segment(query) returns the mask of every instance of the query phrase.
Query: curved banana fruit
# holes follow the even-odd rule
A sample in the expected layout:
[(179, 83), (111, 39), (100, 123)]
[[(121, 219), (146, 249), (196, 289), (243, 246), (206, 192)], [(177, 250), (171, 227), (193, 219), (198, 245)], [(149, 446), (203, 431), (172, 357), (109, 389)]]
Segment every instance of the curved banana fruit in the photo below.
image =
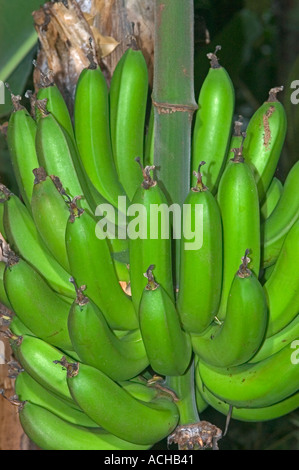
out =
[(74, 298), (74, 292), (69, 282), (69, 274), (57, 261), (51, 254), (39, 234), (32, 218), (25, 206), (17, 196), (7, 191), (7, 188), (1, 186), (0, 191), (4, 192), (5, 198), (1, 200), (4, 205), (4, 223), (7, 240), (12, 250), (13, 250), (26, 261), (34, 267), (47, 281), (54, 290), (59, 293), (68, 297)]
[(61, 181), (63, 187), (71, 199), (78, 196), (84, 197), (81, 202), (81, 206), (86, 209), (91, 210), (95, 208), (95, 203), (88, 186), (87, 179), (85, 174), (81, 166), (80, 159), (77, 147), (68, 133), (59, 123), (52, 114), (45, 109), (41, 108), (42, 112), (41, 116), (37, 124), (36, 139), (35, 145), (39, 163), (36, 167), (43, 166), (48, 174), (57, 176)]
[[(131, 284), (132, 300), (137, 313), (138, 311), (143, 291), (146, 285), (144, 274), (150, 265), (156, 265), (155, 274), (160, 284), (174, 301), (173, 269), (172, 260), (172, 246), (170, 220), (170, 216), (168, 202), (164, 193), (157, 182), (151, 178), (150, 172), (155, 168), (149, 166), (142, 169), (144, 179), (142, 183), (135, 193), (130, 209), (128, 229), (130, 265), (130, 280)], [(138, 216), (134, 218), (137, 210)], [(140, 228), (136, 232), (136, 227)]]
[(258, 408), (273, 405), (287, 398), (295, 393), (299, 391), (298, 374), (299, 364), (292, 363), (292, 357), (293, 349), (288, 345), (273, 355), (255, 364), (244, 364), (236, 367), (220, 368), (208, 365), (202, 361), (198, 361), (198, 372), (205, 387), (213, 394), (229, 404), (237, 407), (246, 408)]
[(204, 411), (209, 407), (207, 400), (205, 400), (203, 396), (200, 392), (198, 388), (199, 387), (196, 387), (195, 392), (195, 396), (196, 404), (199, 414), (200, 414)]
[(1, 260), (0, 263), (0, 303), (7, 307), (8, 309), (12, 310), (12, 308), (6, 293), (4, 285), (4, 274), (6, 266), (6, 262)]
[(283, 185), (281, 181), (276, 177), (273, 177), (272, 181), (266, 193), (266, 195), (264, 201), (261, 206), (261, 212), (262, 220), (264, 221), (269, 218), (279, 201), (283, 191)]
[[(62, 351), (39, 338), (25, 334), (11, 342), (12, 348), (16, 355), (18, 360), (27, 373), (40, 384), (56, 396), (65, 400), (72, 405), (76, 407), (68, 388), (65, 371), (62, 367), (58, 367), (55, 361), (58, 361), (61, 357)], [(65, 355), (69, 361), (73, 361), (71, 357)]]
[(122, 440), (100, 428), (93, 428), (76, 425), (64, 420), (45, 408), (27, 401), (19, 407), (19, 412), (20, 422), (24, 431), (32, 441), (44, 450), (146, 450), (151, 446), (145, 445), (138, 445)]
[(118, 384), (131, 395), (135, 398), (142, 401), (146, 402), (150, 402), (164, 394), (160, 389), (150, 385), (147, 380), (141, 380), (139, 383), (138, 377), (127, 381), (122, 381)]
[(275, 334), (266, 338), (258, 351), (249, 362), (252, 363), (256, 363), (261, 361), (281, 350), (284, 347), (294, 341), (299, 337), (299, 314), (297, 314), (295, 318), (281, 330)]
[(9, 329), (13, 335), (17, 337), (20, 336), (26, 335), (33, 336), (37, 336), (33, 334), (29, 328), (27, 328), (17, 315), (13, 315), (12, 319), (9, 326)]
[(110, 96), (110, 120), (111, 136), (114, 158), (119, 178), (130, 200), (132, 200), (137, 189), (142, 182), (142, 176), (135, 162), (135, 157), (140, 157), (142, 163), (144, 156), (144, 137), (148, 90), (149, 85), (148, 80), (148, 68), (144, 57), (142, 51), (130, 47), (125, 52), (116, 66), (111, 80), (109, 96)]
[(270, 90), (268, 100), (263, 103), (253, 115), (250, 120), (246, 130), (246, 135), (243, 148), (244, 157), (252, 169), (254, 174), (257, 185), (260, 200), (264, 199), (265, 196), (276, 170), (278, 162), (285, 139), (287, 126), (286, 115), (284, 107), (277, 99), (277, 93), (283, 90), (283, 87), (277, 87)]
[(122, 290), (117, 277), (107, 238), (99, 238), (97, 230), (96, 222), (90, 214), (86, 211), (79, 210), (76, 206), (73, 206), (71, 215), (67, 224), (66, 233), (66, 245), (70, 268), (73, 277), (78, 286), (86, 285), (86, 294), (101, 310), (111, 328), (123, 330), (130, 330), (138, 328), (138, 322), (136, 313), (131, 298)]
[(61, 299), (49, 286), (42, 276), (25, 261), (19, 258), (12, 252), (10, 251), (4, 274), (4, 287), (13, 310), (25, 326), (37, 336), (57, 347), (64, 349), (73, 349), (68, 330), (67, 320), (70, 307), (68, 303)]
[(143, 445), (152, 445), (167, 436), (176, 427), (179, 417), (177, 407), (170, 397), (156, 399), (151, 402), (144, 402), (135, 398), (124, 389), (107, 376), (97, 369), (82, 363), (72, 364), (66, 363), (63, 357), (60, 363), (67, 368), (67, 382), (72, 396), (75, 401), (83, 411), (102, 427), (119, 438)]
[(197, 373), (196, 378), (197, 391), (199, 396), (199, 400), (203, 400), (214, 409), (227, 416), (230, 415), (232, 419), (248, 422), (259, 422), (277, 419), (294, 411), (299, 407), (299, 391), (289, 397), (279, 402), (272, 405), (258, 408), (239, 408), (228, 404), (212, 393), (203, 385), (198, 374)]
[(239, 267), (241, 258), (247, 249), (249, 249), (251, 262), (249, 267), (258, 278), (260, 267), (260, 209), (257, 188), (255, 180), (249, 165), (245, 162), (242, 153), (242, 148), (234, 150), (235, 156), (228, 164), (222, 175), (219, 185), (217, 197), (221, 213), (223, 230), (223, 279), (221, 300), (217, 317), (222, 320), (225, 316), (228, 296), (232, 281)]
[(226, 163), (228, 148), (230, 142), (232, 122), (235, 102), (235, 94), (232, 82), (225, 68), (220, 65), (216, 54), (220, 47), (218, 46), (214, 54), (208, 54), (208, 57), (211, 61), (211, 66), (201, 88), (198, 100), (198, 109), (195, 116), (195, 121), (192, 144), (192, 158), (191, 171), (197, 171), (201, 161), (206, 161), (207, 165), (203, 174), (207, 186), (212, 193), (216, 193), (222, 171)]
[[(38, 90), (36, 97), (37, 100), (40, 101), (46, 100), (46, 108), (48, 112), (52, 114), (57, 121), (64, 129), (75, 142), (74, 130), (70, 114), (67, 106), (63, 96), (56, 84), (52, 82), (53, 83), (45, 83), (43, 87)], [(41, 113), (38, 107), (36, 107), (36, 116), (37, 122), (41, 117)]]
[(14, 173), (20, 194), (28, 210), (31, 210), (30, 205), (32, 194), (34, 178), (32, 171), (35, 168), (39, 166), (38, 159), (35, 147), (36, 127), (36, 123), (29, 113), (24, 107), (20, 105), (19, 100), (21, 97), (12, 95), (12, 99), (15, 109), (10, 116), (7, 131), (7, 142), (9, 151)]
[(269, 323), (267, 329), (267, 337), (271, 336), (280, 331), (293, 320), (298, 313), (299, 309), (299, 287), (298, 283), (299, 275), (299, 250), (298, 246), (299, 228), (299, 220), (297, 220), (288, 233), (283, 244), (274, 268), (269, 278), (265, 283), (263, 287), (267, 298), (269, 313)]
[(213, 324), (201, 335), (191, 335), (192, 346), (195, 353), (201, 360), (208, 364), (219, 367), (231, 367), (243, 364), (252, 358), (263, 342), (268, 322), (267, 300), (262, 286), (254, 274), (248, 269), (247, 265), (250, 260), (245, 253), (242, 264), (239, 269), (234, 278), (229, 292), (225, 319), (221, 325)]
[(26, 401), (42, 407), (68, 422), (76, 425), (94, 428), (98, 427), (98, 425), (84, 413), (80, 410), (71, 406), (70, 404), (62, 399), (57, 397), (34, 379), (24, 370), (17, 375), (15, 382), (15, 392), (19, 400), (23, 402)]
[(43, 167), (41, 167), (33, 170), (35, 177), (32, 198), (31, 202), (32, 216), (39, 233), (50, 252), (66, 271), (69, 272), (70, 268), (66, 249), (65, 238), (66, 227), (70, 214), (68, 206), (71, 202), (65, 193), (58, 178), (54, 176), (48, 176)]
[[(217, 313), (220, 301), (222, 281), (222, 225), (220, 211), (217, 201), (202, 181), (201, 169), (202, 161), (197, 173), (197, 184), (190, 191), (184, 203), (184, 209), (182, 225), (183, 236), (181, 243), (180, 270), (179, 277), (180, 281), (179, 292), (177, 298), (177, 307), (184, 330), (196, 334), (200, 333), (208, 327)], [(196, 234), (193, 241), (189, 239), (189, 235), (183, 234), (186, 226), (191, 227), (202, 227), (202, 239), (197, 248), (190, 246), (197, 243)], [(202, 220), (199, 219), (202, 214)]]
[(125, 334), (122, 338), (118, 338), (110, 328), (99, 308), (88, 298), (83, 293), (82, 288), (76, 288), (77, 292), (77, 297), (70, 310), (68, 321), (68, 328), (72, 344), (81, 361), (100, 370), (114, 380), (119, 381), (127, 380), (136, 376), (146, 369), (149, 363), (139, 329)]
[(262, 250), (261, 257), (262, 255), (261, 265), (265, 268), (270, 266), (276, 262), (284, 240), (291, 227), (298, 220), (299, 214), (299, 196), (298, 192), (299, 162), (296, 162), (289, 172), (285, 181), (283, 191), (279, 200), (275, 208), (267, 220), (262, 224), (261, 229)]
[(119, 196), (125, 196), (125, 192), (118, 178), (113, 157), (109, 126), (109, 108), (108, 87), (104, 76), (99, 66), (95, 64), (91, 64), (89, 68), (83, 69), (79, 77), (76, 87), (74, 106), (74, 120), (75, 136), (81, 161), (86, 173), (94, 187), (108, 202), (117, 208)]
[(179, 316), (174, 303), (162, 286), (156, 282), (152, 272), (154, 266), (150, 266), (147, 270), (146, 274), (148, 281), (142, 295), (139, 310), (139, 321), (141, 334), (150, 365), (157, 374), (177, 376), (183, 374), (190, 363), (192, 353), (190, 339), (189, 335), (182, 329)]

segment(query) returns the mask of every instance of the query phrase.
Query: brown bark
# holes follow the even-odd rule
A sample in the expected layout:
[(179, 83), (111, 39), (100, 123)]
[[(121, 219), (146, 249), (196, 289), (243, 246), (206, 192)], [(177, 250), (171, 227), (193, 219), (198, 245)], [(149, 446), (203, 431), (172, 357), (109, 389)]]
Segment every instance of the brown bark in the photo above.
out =
[[(19, 421), (18, 411), (18, 407), (14, 405), (2, 396), (0, 396), (0, 450), (37, 450), (37, 448), (25, 434)], [(14, 379), (9, 378), (9, 366), (6, 364), (13, 359), (11, 348), (7, 339), (1, 337), (1, 347), (2, 349), (4, 344), (5, 358), (5, 364), (0, 364), (0, 389), (3, 389), (6, 397), (9, 398), (15, 395), (14, 386)]]
[(88, 54), (92, 51), (106, 76), (108, 85), (117, 62), (128, 46), (132, 34), (136, 37), (138, 45), (143, 52), (148, 64), (150, 83), (153, 75), (153, 50), (154, 24), (153, 0), (68, 0), (64, 2), (47, 2), (38, 10), (32, 13), (41, 46), (37, 58), (37, 67), (34, 74), (34, 82), (36, 90), (40, 88), (41, 79), (40, 70), (46, 74), (50, 72), (55, 82), (62, 92), (71, 112), (76, 85), (80, 72), (89, 65)]

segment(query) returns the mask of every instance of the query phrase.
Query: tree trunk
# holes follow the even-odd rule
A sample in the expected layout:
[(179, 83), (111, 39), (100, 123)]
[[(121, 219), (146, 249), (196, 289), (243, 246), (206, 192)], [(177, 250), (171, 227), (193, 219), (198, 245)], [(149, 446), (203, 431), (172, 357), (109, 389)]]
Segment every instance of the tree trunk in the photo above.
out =
[(150, 83), (152, 82), (153, 70), (154, 28), (154, 2), (150, 0), (66, 0), (62, 2), (47, 2), (38, 10), (32, 13), (41, 46), (37, 59), (37, 67), (34, 74), (34, 83), (37, 91), (40, 87), (41, 78), (40, 71), (46, 74), (50, 72), (52, 77), (64, 96), (71, 113), (72, 111), (75, 89), (80, 72), (89, 65), (88, 54), (91, 48), (106, 77), (108, 86), (115, 67), (119, 59), (128, 46), (130, 36), (134, 35), (140, 48), (144, 55), (148, 66)]

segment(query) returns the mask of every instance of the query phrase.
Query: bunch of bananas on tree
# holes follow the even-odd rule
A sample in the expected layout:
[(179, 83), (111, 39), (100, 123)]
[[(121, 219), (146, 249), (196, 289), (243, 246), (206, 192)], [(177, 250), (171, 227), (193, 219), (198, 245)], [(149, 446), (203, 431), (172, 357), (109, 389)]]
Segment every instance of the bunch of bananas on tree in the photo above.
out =
[[(281, 88), (272, 88), (268, 98), (252, 116), (244, 132), (241, 117), (234, 122), (235, 91), (228, 73), (220, 64), (216, 53), (207, 54), (211, 65), (200, 91), (192, 136), (190, 190), (184, 205), (180, 248), (179, 285), (174, 282), (173, 234), (170, 227), (168, 201), (154, 161), (155, 121), (149, 98), (148, 69), (142, 52), (130, 46), (117, 63), (109, 88), (99, 64), (92, 58), (89, 67), (82, 71), (77, 84), (72, 119), (58, 87), (44, 75), (44, 86), (35, 94), (31, 93), (31, 110), (22, 106), (21, 97), (12, 95), (14, 108), (8, 124), (7, 140), (19, 194), (2, 185), (0, 203), (2, 248), (0, 301), (12, 313), (11, 317), (2, 314), (2, 321), (9, 321), (8, 335), (14, 352), (16, 373), (14, 402), (18, 403), (20, 421), (26, 434), (42, 449), (69, 450), (144, 450), (167, 438), (169, 443), (178, 441), (181, 448), (215, 447), (220, 436), (200, 420), (200, 414), (208, 405), (237, 420), (258, 422), (278, 418), (298, 408), (299, 402), (299, 190), (299, 161), (292, 167), (284, 183), (275, 176), (287, 129), (285, 111), (277, 96)], [(152, 207), (159, 207), (159, 223), (155, 225), (152, 219)], [(196, 244), (197, 230), (201, 230), (201, 242)], [(181, 430), (181, 442), (175, 432)]]

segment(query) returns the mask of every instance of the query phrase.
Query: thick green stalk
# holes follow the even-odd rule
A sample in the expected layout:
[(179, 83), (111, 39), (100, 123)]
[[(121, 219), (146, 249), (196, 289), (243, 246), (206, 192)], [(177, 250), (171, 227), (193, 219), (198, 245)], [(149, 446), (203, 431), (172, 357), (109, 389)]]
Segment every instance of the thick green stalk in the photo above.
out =
[[(165, 191), (170, 203), (183, 204), (190, 188), (190, 162), (192, 117), (197, 107), (194, 95), (194, 83), (193, 60), (194, 48), (193, 25), (194, 21), (193, 0), (155, 0), (155, 43), (154, 76), (152, 99), (154, 106), (154, 164), (156, 168), (156, 177)], [(175, 272), (178, 273), (179, 253), (179, 242), (175, 247)], [(178, 287), (178, 277), (176, 273), (176, 284)]]
[(180, 376), (167, 376), (165, 382), (166, 386), (173, 391), (176, 395), (178, 399), (176, 403), (178, 407), (180, 414), (180, 420), (179, 425), (189, 425), (197, 423), (200, 421), (196, 403), (195, 391), (194, 372), (194, 358), (192, 363), (184, 374)]

